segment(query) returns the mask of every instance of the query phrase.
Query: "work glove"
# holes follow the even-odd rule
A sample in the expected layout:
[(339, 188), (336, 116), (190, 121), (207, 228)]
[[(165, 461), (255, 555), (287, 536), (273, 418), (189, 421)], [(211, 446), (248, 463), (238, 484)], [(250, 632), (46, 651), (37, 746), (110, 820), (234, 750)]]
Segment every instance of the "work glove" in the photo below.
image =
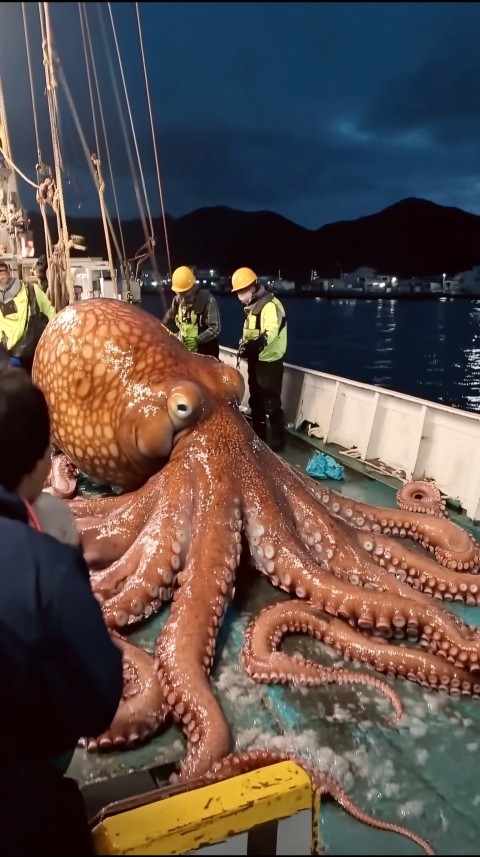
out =
[(265, 335), (261, 335), (257, 338), (252, 340), (242, 340), (239, 345), (238, 354), (240, 358), (249, 359), (258, 357), (260, 353), (267, 345), (267, 339)]
[(197, 338), (195, 337), (189, 337), (182, 340), (185, 346), (189, 351), (196, 352), (198, 347)]

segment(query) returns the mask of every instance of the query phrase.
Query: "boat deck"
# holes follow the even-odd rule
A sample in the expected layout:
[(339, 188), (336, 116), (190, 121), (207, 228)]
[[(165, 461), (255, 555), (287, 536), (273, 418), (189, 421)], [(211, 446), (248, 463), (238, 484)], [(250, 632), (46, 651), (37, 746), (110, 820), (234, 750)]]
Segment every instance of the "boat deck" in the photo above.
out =
[[(480, 757), (480, 702), (476, 700), (457, 700), (421, 689), (418, 685), (386, 678), (397, 689), (406, 710), (400, 726), (390, 726), (391, 708), (389, 701), (368, 688), (331, 685), (327, 688), (311, 689), (258, 685), (245, 674), (239, 662), (245, 627), (264, 605), (288, 596), (273, 590), (267, 581), (248, 569), (241, 569), (235, 601), (225, 617), (211, 682), (232, 729), (232, 737), (238, 749), (260, 746), (299, 751), (338, 778), (361, 807), (380, 818), (407, 826), (429, 839), (438, 854), (477, 854), (480, 840), (480, 781), (477, 770)], [(163, 785), (174, 765), (184, 754), (185, 742), (179, 730), (173, 726), (145, 747), (121, 753), (96, 755), (77, 749), (68, 772), (82, 783), (89, 814), (112, 800)], [(355, 821), (333, 803), (325, 802), (321, 809), (321, 831), (327, 854), (421, 854), (419, 847), (398, 836), (373, 830)], [(365, 466), (348, 460), (345, 464), (345, 481), (331, 483), (335, 490), (376, 505), (395, 507), (395, 484), (387, 477), (380, 481), (365, 474)], [(284, 458), (304, 470), (315, 448), (325, 448), (321, 443), (291, 432)], [(299, 636), (286, 641), (285, 648), (328, 664), (340, 663), (336, 654), (319, 643)], [(150, 652), (169, 612), (168, 606), (156, 617), (130, 637)], [(454, 604), (455, 613), (480, 626), (480, 610)], [(480, 529), (449, 509), (451, 517), (480, 537)]]

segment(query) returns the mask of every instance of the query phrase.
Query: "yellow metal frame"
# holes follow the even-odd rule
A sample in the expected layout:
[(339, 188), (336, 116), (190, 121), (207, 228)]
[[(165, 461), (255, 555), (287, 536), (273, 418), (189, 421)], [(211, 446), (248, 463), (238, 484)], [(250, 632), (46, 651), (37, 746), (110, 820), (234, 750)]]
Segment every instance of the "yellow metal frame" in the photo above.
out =
[(117, 854), (132, 855), (176, 855), (220, 842), (234, 835), (243, 833), (258, 825), (292, 816), (303, 810), (312, 810), (312, 853), (317, 853), (319, 796), (306, 772), (296, 763), (285, 761), (213, 784), (165, 798), (104, 819), (92, 831), (95, 853), (103, 855)]

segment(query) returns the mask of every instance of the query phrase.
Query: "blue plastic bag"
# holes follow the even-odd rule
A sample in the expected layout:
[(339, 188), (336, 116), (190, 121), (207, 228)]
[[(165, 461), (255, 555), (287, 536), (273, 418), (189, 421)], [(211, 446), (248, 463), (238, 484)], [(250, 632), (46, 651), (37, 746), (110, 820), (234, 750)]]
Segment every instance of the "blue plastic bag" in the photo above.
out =
[(307, 465), (306, 470), (307, 474), (318, 479), (323, 479), (344, 480), (344, 470), (343, 466), (339, 464), (329, 455), (320, 451), (316, 451), (312, 456)]

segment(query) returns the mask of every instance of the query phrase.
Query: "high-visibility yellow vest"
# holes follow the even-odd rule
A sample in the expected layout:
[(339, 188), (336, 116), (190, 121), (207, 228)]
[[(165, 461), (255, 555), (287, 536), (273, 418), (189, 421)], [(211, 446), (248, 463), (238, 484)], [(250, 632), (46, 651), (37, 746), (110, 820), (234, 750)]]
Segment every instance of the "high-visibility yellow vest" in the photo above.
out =
[[(19, 291), (12, 300), (15, 305), (15, 312), (4, 316), (2, 310), (2, 305), (0, 303), (0, 341), (6, 350), (11, 350), (19, 341), (22, 337), (26, 328), (28, 317), (28, 288), (23, 282)], [(56, 311), (39, 285), (33, 285), (35, 295), (40, 312), (47, 316), (50, 321), (56, 315)]]
[(267, 344), (260, 354), (258, 359), (263, 362), (271, 362), (284, 358), (287, 346), (287, 330), (286, 315), (283, 305), (272, 293), (261, 297), (252, 308), (245, 308), (246, 316), (243, 329), (243, 340), (253, 340), (258, 338), (260, 334), (265, 334), (267, 338)]
[(175, 322), (179, 332), (179, 337), (186, 345), (190, 339), (192, 343), (201, 332), (202, 316), (205, 311), (210, 295), (206, 290), (199, 290), (195, 296), (193, 304), (188, 304), (179, 297), (175, 318)]

